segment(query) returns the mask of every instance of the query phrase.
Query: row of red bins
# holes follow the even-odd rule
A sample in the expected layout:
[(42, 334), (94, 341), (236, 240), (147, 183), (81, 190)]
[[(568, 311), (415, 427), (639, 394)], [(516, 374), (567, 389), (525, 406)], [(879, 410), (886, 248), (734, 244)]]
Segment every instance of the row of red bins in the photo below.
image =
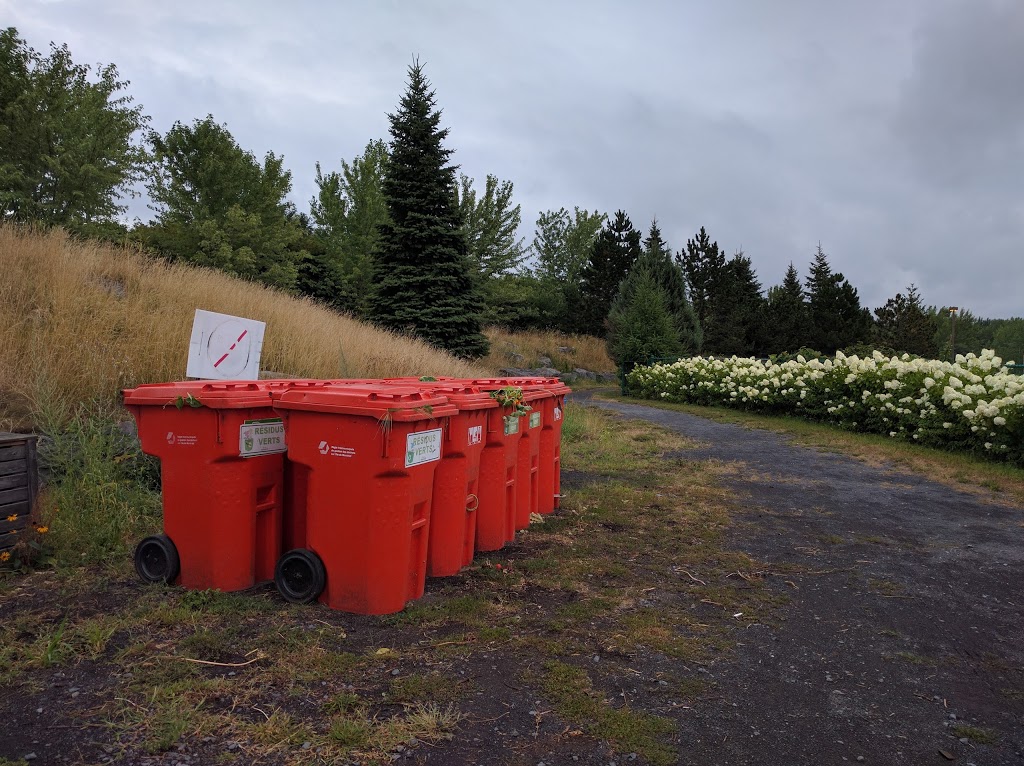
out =
[[(272, 578), (284, 598), (297, 604), (319, 600), (331, 608), (362, 614), (392, 614), (423, 594), (426, 576), (451, 576), (472, 561), (474, 553), (499, 550), (530, 523), (532, 513), (549, 514), (559, 505), (562, 413), (568, 388), (556, 378), (399, 380), (282, 380), (148, 384), (124, 391), (124, 404), (136, 419), (142, 451), (161, 460), (164, 533), (142, 539), (135, 551), (135, 568), (145, 581), (177, 584), (189, 589), (242, 590)], [(508, 402), (507, 390), (521, 394), (522, 407)]]

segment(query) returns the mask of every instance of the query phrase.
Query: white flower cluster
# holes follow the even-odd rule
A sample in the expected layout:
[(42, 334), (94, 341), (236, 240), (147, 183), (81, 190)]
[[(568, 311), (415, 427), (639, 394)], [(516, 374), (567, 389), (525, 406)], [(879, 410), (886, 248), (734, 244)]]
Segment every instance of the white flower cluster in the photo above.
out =
[(749, 358), (692, 357), (672, 363), (637, 367), (627, 377), (628, 391), (635, 396), (704, 405), (724, 405), (766, 413), (797, 415), (830, 423), (847, 429), (885, 434), (947, 449), (981, 452), (1024, 465), (1024, 378), (1010, 373), (992, 350), (957, 356), (954, 362), (884, 355), (877, 351), (865, 358), (837, 353), (834, 359), (797, 359), (780, 363)]

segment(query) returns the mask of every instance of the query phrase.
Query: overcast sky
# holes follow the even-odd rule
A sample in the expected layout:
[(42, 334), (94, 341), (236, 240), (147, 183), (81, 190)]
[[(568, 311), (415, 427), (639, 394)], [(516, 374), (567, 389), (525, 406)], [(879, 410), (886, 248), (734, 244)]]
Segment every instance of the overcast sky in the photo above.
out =
[(370, 139), (388, 137), (387, 113), (396, 110), (413, 54), (419, 55), (434, 86), (457, 164), (480, 182), (488, 172), (513, 182), (529, 243), (538, 211), (551, 208), (624, 209), (644, 232), (655, 216), (671, 246), (680, 249), (702, 224), (729, 254), (740, 248), (752, 258), (763, 287), (778, 283), (791, 260), (804, 276), (819, 239), (834, 268), (845, 273), (872, 309), (913, 281), (928, 303), (965, 306), (984, 317), (1024, 316), (1024, 2), (1020, 0), (738, 0), (601, 2), (424, 0), (397, 2), (58, 0), (0, 0), (0, 26), (14, 26), (35, 49), (66, 41), (77, 63), (114, 63), (158, 131), (213, 113), (250, 152), (282, 154), (293, 175), (293, 200), (304, 211), (315, 191), (314, 163), (331, 169), (360, 153)]

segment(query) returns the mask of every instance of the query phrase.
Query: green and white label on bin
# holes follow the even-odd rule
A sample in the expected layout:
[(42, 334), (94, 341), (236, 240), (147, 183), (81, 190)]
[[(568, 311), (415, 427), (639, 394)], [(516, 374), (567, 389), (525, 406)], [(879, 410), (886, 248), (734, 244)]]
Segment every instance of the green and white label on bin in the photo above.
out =
[(405, 467), (409, 467), (440, 460), (441, 456), (442, 428), (427, 431), (412, 433), (407, 436)]
[(519, 432), (519, 426), (520, 416), (516, 414), (504, 416), (504, 435), (507, 436), (515, 434)]
[(239, 456), (244, 457), (249, 457), (286, 452), (287, 446), (283, 420), (279, 418), (256, 420), (246, 420), (240, 428), (239, 441)]
[(536, 411), (530, 413), (529, 418), (529, 428), (533, 429), (539, 427), (541, 424), (541, 413)]

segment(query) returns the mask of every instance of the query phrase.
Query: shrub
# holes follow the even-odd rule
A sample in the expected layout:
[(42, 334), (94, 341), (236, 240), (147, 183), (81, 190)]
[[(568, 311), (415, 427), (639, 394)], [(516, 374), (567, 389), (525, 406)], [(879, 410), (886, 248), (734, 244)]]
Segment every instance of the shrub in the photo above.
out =
[(819, 360), (802, 357), (781, 363), (747, 358), (693, 357), (670, 364), (636, 367), (626, 379), (633, 396), (704, 405), (721, 405), (770, 414), (789, 414), (829, 423), (848, 430), (879, 433), (943, 449), (970, 452), (1024, 465), (1024, 378), (1011, 374), (991, 350), (957, 357), (953, 363), (907, 356), (888, 357), (877, 351), (864, 358), (837, 353), (834, 359)]

